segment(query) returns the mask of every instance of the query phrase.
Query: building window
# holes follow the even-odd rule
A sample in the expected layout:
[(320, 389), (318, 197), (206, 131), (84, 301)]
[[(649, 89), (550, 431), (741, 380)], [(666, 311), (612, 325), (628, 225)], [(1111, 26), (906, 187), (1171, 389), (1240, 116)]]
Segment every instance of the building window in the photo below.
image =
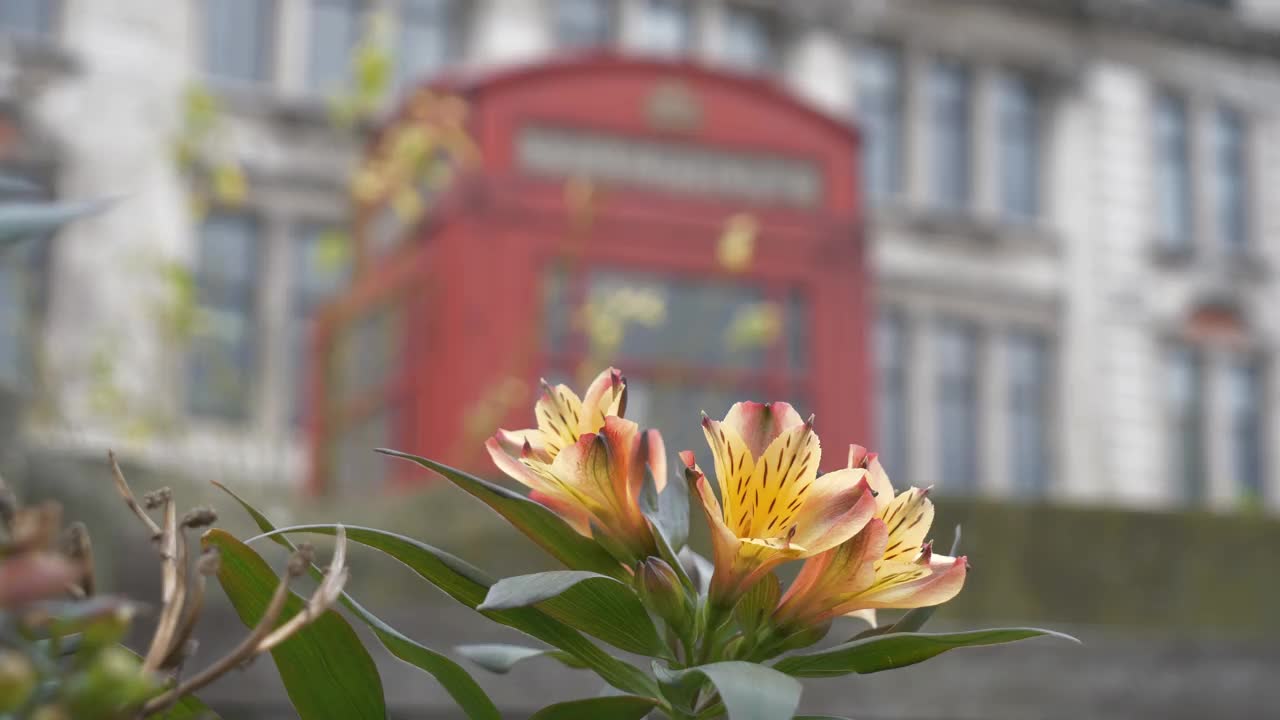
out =
[(1170, 473), (1178, 483), (1178, 491), (1187, 503), (1194, 504), (1203, 501), (1205, 497), (1206, 479), (1204, 409), (1204, 371), (1202, 356), (1193, 347), (1178, 345), (1170, 350), (1168, 360), (1168, 393), (1170, 429), (1168, 434)]
[(1024, 221), (1033, 218), (1039, 213), (1041, 163), (1040, 140), (1041, 119), (1038, 94), (1035, 86), (1029, 78), (1016, 75), (1007, 75), (1001, 78), (997, 86), (999, 160), (1001, 206), (1005, 217)]
[(858, 51), (856, 61), (858, 119), (863, 133), (863, 176), (869, 198), (874, 202), (881, 201), (901, 192), (903, 159), (903, 118), (904, 96), (901, 54), (895, 49), (881, 45), (868, 45)]
[(216, 78), (241, 82), (260, 83), (268, 81), (272, 72), (275, 29), (275, 0), (208, 0), (204, 3), (206, 24), (205, 31), (205, 59), (208, 72)]
[(0, 4), (0, 31), (43, 36), (52, 34), (59, 4), (58, 0), (3, 0)]
[(192, 414), (234, 421), (246, 420), (250, 415), (250, 401), (257, 355), (257, 280), (260, 231), (258, 220), (252, 216), (220, 213), (207, 217), (200, 232), (198, 258), (195, 273), (197, 320), (190, 346), (187, 385), (188, 408)]
[(459, 25), (458, 8), (453, 0), (401, 0), (397, 46), (397, 65), (398, 81), (402, 86), (416, 83), (440, 71), (454, 54), (456, 48), (452, 40)]
[(1155, 101), (1154, 122), (1156, 165), (1156, 184), (1159, 242), (1167, 251), (1190, 252), (1193, 241), (1193, 207), (1190, 162), (1190, 138), (1187, 108), (1182, 99), (1170, 94), (1162, 94)]
[(965, 65), (948, 61), (938, 61), (932, 67), (927, 85), (932, 166), (931, 171), (932, 200), (935, 208), (958, 212), (967, 209), (970, 203), (972, 170), (972, 130), (971, 74)]
[(288, 330), (289, 364), (293, 377), (292, 395), (290, 400), (291, 416), (295, 423), (305, 418), (308, 411), (308, 385), (311, 375), (311, 345), (317, 313), (324, 304), (335, 297), (346, 285), (351, 275), (350, 251), (344, 236), (331, 230), (330, 226), (312, 223), (303, 223), (296, 226), (291, 249), (292, 292)]
[(657, 54), (666, 55), (682, 55), (690, 50), (692, 43), (692, 4), (683, 0), (643, 0), (638, 16), (639, 30), (637, 35), (641, 49)]
[(311, 27), (307, 76), (308, 87), (312, 90), (323, 93), (332, 93), (341, 89), (347, 82), (353, 54), (363, 32), (362, 15), (365, 0), (313, 0), (311, 11)]
[(937, 337), (938, 448), (939, 454), (936, 481), (946, 492), (971, 493), (977, 490), (977, 451), (979, 419), (978, 390), (978, 334), (976, 328), (968, 323), (950, 322), (940, 325)]
[(1217, 234), (1229, 253), (1238, 254), (1247, 249), (1249, 241), (1248, 202), (1249, 190), (1247, 160), (1247, 134), (1244, 121), (1240, 113), (1231, 108), (1219, 108), (1215, 116), (1213, 145), (1214, 149), (1214, 177), (1216, 188)]
[(882, 462), (891, 476), (903, 476), (909, 471), (906, 466), (908, 455), (908, 397), (907, 393), (908, 359), (907, 337), (905, 323), (901, 314), (896, 312), (881, 313), (876, 325), (875, 350), (878, 378), (879, 397), (878, 402), (878, 450)]
[(726, 5), (724, 19), (724, 59), (728, 64), (741, 69), (758, 72), (770, 70), (775, 64), (777, 57), (777, 39), (773, 19), (764, 9), (735, 5)]
[(1264, 426), (1263, 413), (1265, 390), (1261, 372), (1257, 363), (1246, 360), (1238, 360), (1229, 367), (1230, 437), (1233, 471), (1239, 492), (1248, 501), (1259, 502), (1265, 500), (1263, 449), (1263, 436)]
[(1041, 497), (1045, 495), (1050, 479), (1049, 436), (1049, 407), (1050, 377), (1048, 343), (1041, 335), (1019, 332), (1009, 338), (1008, 353), (1010, 456), (1010, 472), (1015, 493), (1028, 497)]
[(616, 9), (613, 0), (556, 0), (554, 8), (555, 35), (558, 45), (562, 48), (579, 48), (611, 45), (616, 33), (615, 20)]

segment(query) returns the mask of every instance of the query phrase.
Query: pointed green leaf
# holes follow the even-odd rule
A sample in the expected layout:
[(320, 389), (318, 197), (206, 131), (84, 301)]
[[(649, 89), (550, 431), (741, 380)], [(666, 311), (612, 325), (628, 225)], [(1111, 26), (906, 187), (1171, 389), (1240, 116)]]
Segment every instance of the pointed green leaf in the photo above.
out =
[(688, 483), (681, 473), (675, 473), (669, 477), (664, 489), (659, 493), (651, 472), (647, 472), (640, 499), (642, 511), (660, 530), (673, 550), (677, 551), (687, 544), (689, 531), (689, 516), (690, 512)]
[(565, 624), (587, 633), (625, 651), (648, 656), (664, 655), (666, 650), (648, 613), (635, 593), (630, 587), (610, 577), (585, 571), (551, 571), (502, 579), (493, 585), (478, 610), (499, 610), (534, 606)]
[[(381, 551), (405, 564), (421, 576), (467, 607), (475, 609), (482, 603), (493, 581), (481, 571), (462, 560), (431, 546), (401, 535), (371, 528), (345, 526), (348, 541), (357, 542)], [(640, 670), (605, 653), (578, 632), (536, 608), (515, 609), (482, 611), (484, 615), (497, 622), (522, 631), (570, 654), (612, 684), (628, 692), (653, 693), (652, 681)], [(336, 524), (315, 524), (282, 528), (269, 535), (293, 533), (334, 534)]]
[(555, 704), (544, 708), (532, 715), (529, 720), (640, 720), (648, 715), (653, 708), (658, 706), (658, 702), (651, 698), (623, 695), (592, 698)]
[[(348, 594), (344, 593), (339, 599), (346, 608), (364, 622), (393, 656), (432, 675), (471, 720), (501, 720), (501, 715), (491, 699), (466, 670), (448, 657), (425, 646), (404, 635), (367, 610)], [(240, 504), (264, 533), (271, 533), (276, 529), (269, 519), (241, 497), (220, 483), (213, 484), (224, 491)], [(292, 551), (296, 548), (285, 535), (270, 535), (272, 540)], [(317, 577), (322, 573), (313, 565), (312, 574)]]
[[(337, 612), (327, 611), (312, 623), (276, 647), (271, 653), (289, 697), (301, 720), (355, 719), (386, 720), (386, 710), (381, 681), (376, 666), (350, 625)], [(257, 626), (280, 580), (265, 560), (253, 550), (223, 530), (213, 529), (203, 534), (202, 546), (217, 548), (222, 556), (217, 577), (242, 622), (248, 627)], [(278, 625), (304, 609), (304, 600), (291, 593)]]
[(575, 570), (586, 570), (622, 578), (624, 571), (618, 562), (596, 542), (578, 533), (551, 510), (540, 504), (512, 491), (429, 459), (388, 449), (377, 449), (379, 453), (408, 460), (435, 472), (486, 504), (568, 568)]
[(76, 203), (47, 203), (25, 202), (0, 205), (0, 247), (47, 234), (73, 220), (97, 213), (108, 205), (107, 200)]
[(156, 715), (149, 716), (150, 720), (220, 720), (220, 716), (215, 713), (195, 696), (189, 695), (183, 697), (169, 709)]
[(1055, 637), (1080, 642), (1071, 636), (1047, 630), (1032, 628), (1001, 628), (955, 633), (935, 634), (913, 633), (899, 633), (857, 640), (817, 652), (787, 657), (773, 665), (777, 670), (799, 677), (835, 677), (853, 673), (867, 674), (912, 665), (932, 658), (950, 649), (1000, 644), (1041, 636)]
[(535, 648), (506, 644), (471, 644), (456, 647), (457, 652), (470, 661), (495, 674), (506, 674), (517, 664), (525, 660), (540, 657), (550, 657), (573, 669), (584, 669), (581, 663), (562, 651), (546, 648)]
[(681, 686), (686, 684), (692, 675), (700, 675), (714, 686), (725, 708), (729, 720), (792, 720), (800, 699), (802, 687), (795, 679), (764, 665), (738, 661), (730, 661), (707, 664), (677, 671), (667, 670), (656, 664), (655, 669), (660, 683), (666, 686)]

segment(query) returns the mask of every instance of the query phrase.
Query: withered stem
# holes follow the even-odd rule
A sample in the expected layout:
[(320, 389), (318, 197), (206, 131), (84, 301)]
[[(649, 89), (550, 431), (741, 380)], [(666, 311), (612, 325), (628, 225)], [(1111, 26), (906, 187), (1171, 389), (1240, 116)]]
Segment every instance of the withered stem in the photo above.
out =
[(146, 718), (163, 711), (184, 696), (196, 692), (253, 657), (260, 652), (260, 641), (270, 633), (284, 608), (289, 592), (289, 583), (293, 576), (287, 569), (279, 582), (260, 621), (235, 649), (199, 673), (145, 704), (141, 712), (141, 717)]
[(108, 457), (117, 489), (126, 504), (130, 509), (149, 530), (153, 538), (159, 537), (162, 532), (160, 527), (145, 511), (139, 504), (127, 482), (113, 451), (108, 450)]

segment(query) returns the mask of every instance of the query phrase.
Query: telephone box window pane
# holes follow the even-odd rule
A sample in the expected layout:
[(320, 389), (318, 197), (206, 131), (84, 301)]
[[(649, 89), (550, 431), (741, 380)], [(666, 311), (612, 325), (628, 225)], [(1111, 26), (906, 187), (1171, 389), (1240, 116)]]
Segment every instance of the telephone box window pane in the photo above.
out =
[(452, 43), (458, 11), (453, 0), (402, 0), (399, 22), (399, 37), (397, 43), (397, 59), (399, 81), (402, 85), (411, 84), (433, 75), (442, 69), (454, 52), (455, 47)]
[(971, 77), (967, 67), (958, 63), (940, 61), (933, 66), (927, 85), (932, 158), (933, 164), (931, 176), (932, 198), (935, 207), (944, 210), (959, 211), (967, 209), (970, 201), (972, 172), (971, 129), (972, 118)]
[(861, 49), (856, 57), (857, 89), (857, 113), (865, 139), (862, 147), (863, 173), (869, 198), (874, 202), (880, 202), (900, 192), (902, 188), (903, 142), (903, 115), (904, 97), (901, 56), (895, 49), (881, 45), (870, 45)]
[(342, 332), (337, 355), (336, 379), (337, 389), (334, 396), (345, 402), (388, 387), (398, 366), (398, 308), (382, 306), (355, 320)]
[(559, 267), (553, 269), (544, 276), (542, 291), (543, 309), (543, 348), (551, 352), (564, 352), (571, 341), (571, 330), (574, 313), (569, 297), (568, 274)]
[(350, 74), (353, 53), (360, 39), (362, 31), (362, 10), (365, 0), (314, 0), (311, 9), (310, 55), (308, 69), (308, 84), (312, 90), (325, 93), (338, 92), (346, 83)]
[(776, 39), (771, 16), (763, 9), (734, 5), (729, 5), (725, 7), (724, 28), (724, 58), (730, 65), (746, 70), (760, 72), (769, 71), (773, 66), (777, 57)]
[(1193, 347), (1178, 344), (1171, 349), (1167, 361), (1167, 394), (1170, 428), (1168, 436), (1169, 450), (1169, 465), (1179, 484), (1179, 490), (1187, 504), (1201, 503), (1205, 496), (1205, 477), (1204, 378), (1203, 359)]
[(309, 409), (307, 402), (310, 377), (310, 345), (315, 327), (316, 316), (322, 305), (336, 296), (346, 285), (350, 277), (351, 269), (349, 248), (342, 235), (334, 233), (329, 225), (307, 223), (296, 226), (291, 251), (293, 286), (288, 330), (289, 354), (288, 372), (293, 380), (293, 394), (291, 398), (291, 416), (295, 422), (301, 421)]
[(275, 29), (275, 0), (206, 0), (205, 56), (208, 72), (215, 77), (244, 82), (264, 82), (269, 79)]
[(938, 423), (938, 448), (940, 453), (936, 481), (945, 492), (970, 493), (977, 490), (977, 448), (980, 417), (978, 402), (978, 336), (976, 328), (967, 323), (949, 322), (940, 326), (936, 340)]
[(763, 291), (751, 285), (608, 271), (593, 274), (589, 280), (587, 295), (587, 312), (592, 320), (590, 341), (603, 346), (619, 358), (669, 365), (756, 369), (765, 366), (766, 345), (753, 341), (750, 327), (759, 313), (765, 311)]
[(668, 379), (628, 374), (628, 396), (627, 417), (645, 428), (654, 427), (661, 428), (666, 448), (672, 455), (668, 462), (675, 462), (674, 453), (690, 448), (699, 456), (703, 455), (706, 444), (700, 421), (702, 411), (712, 418), (723, 418), (733, 403), (746, 400), (765, 401), (774, 400), (762, 387), (719, 383), (713, 381)]
[(783, 327), (788, 354), (788, 368), (793, 371), (800, 372), (808, 370), (809, 366), (811, 336), (810, 327), (811, 308), (807, 299), (798, 291), (790, 294), (787, 303), (787, 312)]
[(390, 475), (392, 467), (385, 456), (375, 452), (377, 448), (394, 446), (395, 413), (390, 409), (383, 409), (348, 425), (341, 431), (333, 444), (336, 456), (331, 459), (328, 491), (341, 496), (363, 496), (384, 487)]
[(1229, 392), (1231, 427), (1230, 431), (1233, 461), (1237, 488), (1246, 500), (1257, 502), (1265, 500), (1263, 461), (1263, 411), (1264, 385), (1259, 367), (1254, 362), (1238, 361), (1229, 370)]
[(1009, 338), (1008, 357), (1011, 474), (1015, 492), (1026, 497), (1044, 497), (1049, 484), (1048, 442), (1049, 360), (1046, 340), (1038, 335), (1027, 333), (1015, 333)]
[(875, 346), (879, 386), (879, 445), (876, 449), (887, 472), (901, 476), (906, 472), (908, 427), (907, 422), (907, 337), (905, 321), (899, 312), (886, 312), (879, 317), (876, 327)]
[(562, 48), (579, 48), (608, 45), (615, 35), (613, 0), (555, 0), (555, 32), (558, 43)]
[(52, 32), (59, 0), (3, 0), (0, 4), (0, 31), (9, 31), (34, 35), (48, 35)]
[(682, 0), (643, 0), (640, 10), (639, 19), (640, 27), (639, 38), (643, 49), (653, 53), (665, 55), (682, 55), (690, 49), (692, 38), (692, 20), (691, 13), (692, 3)]
[(251, 216), (219, 213), (208, 216), (201, 229), (195, 274), (197, 317), (190, 348), (187, 385), (188, 409), (195, 415), (236, 421), (248, 419), (257, 348), (256, 328), (257, 274), (260, 229), (257, 219)]

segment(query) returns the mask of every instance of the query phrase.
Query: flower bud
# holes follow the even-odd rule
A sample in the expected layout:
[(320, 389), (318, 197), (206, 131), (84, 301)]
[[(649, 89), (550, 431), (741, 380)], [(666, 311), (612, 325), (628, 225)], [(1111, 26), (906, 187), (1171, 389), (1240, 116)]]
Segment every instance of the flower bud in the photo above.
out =
[(37, 679), (36, 673), (29, 660), (21, 653), (11, 650), (0, 650), (0, 713), (14, 711), (23, 705), (30, 696), (35, 687)]
[(640, 596), (646, 606), (679, 632), (686, 627), (691, 615), (689, 598), (678, 575), (669, 564), (659, 558), (649, 557), (639, 565), (637, 572), (637, 585)]
[(95, 656), (86, 670), (71, 679), (67, 685), (67, 699), (75, 718), (115, 717), (112, 713), (143, 701), (156, 691), (157, 685), (151, 676), (143, 671), (138, 658), (120, 646), (106, 647)]

